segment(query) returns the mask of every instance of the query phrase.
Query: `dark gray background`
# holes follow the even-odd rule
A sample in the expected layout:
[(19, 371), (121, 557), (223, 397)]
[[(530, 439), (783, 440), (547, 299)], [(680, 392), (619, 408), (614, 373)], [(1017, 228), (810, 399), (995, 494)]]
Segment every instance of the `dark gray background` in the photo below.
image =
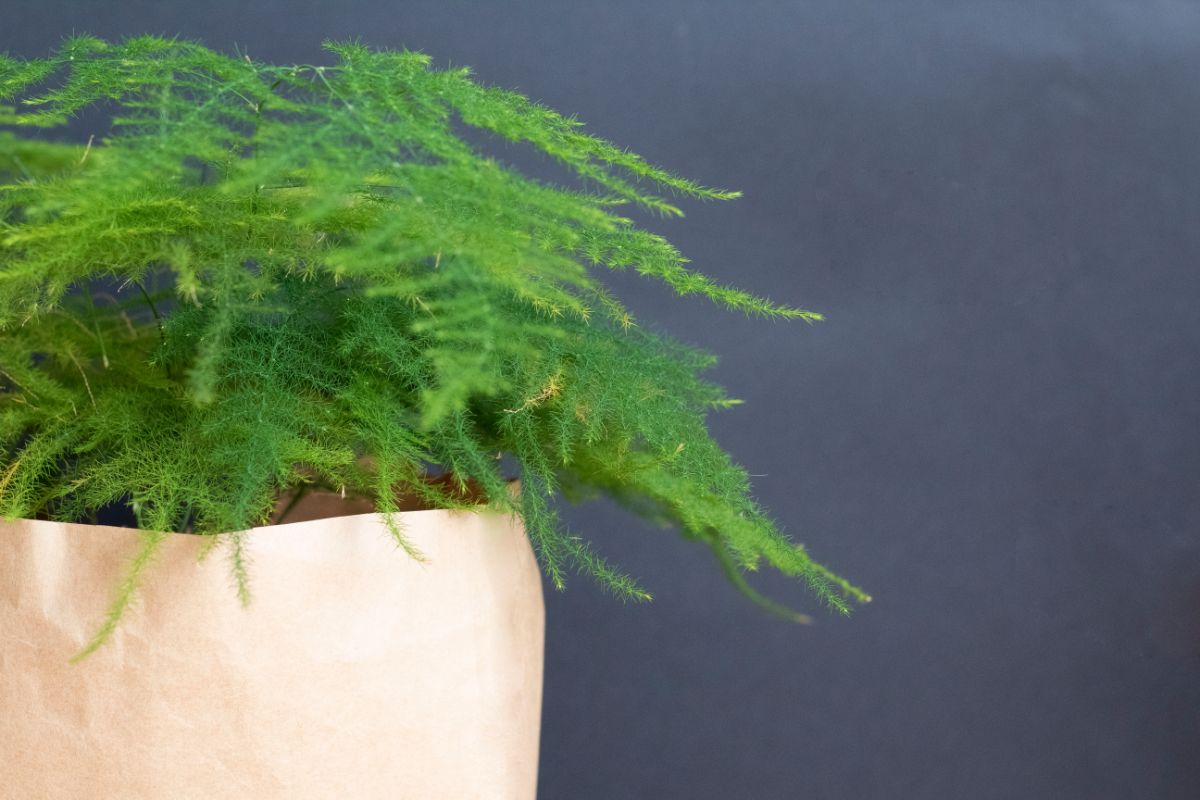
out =
[[(371, 45), (419, 49), (589, 121), (590, 129), (690, 177), (747, 193), (735, 204), (689, 205), (687, 220), (652, 223), (714, 277), (827, 313), (829, 321), (813, 327), (747, 321), (633, 281), (613, 282), (641, 316), (724, 357), (716, 375), (748, 404), (713, 419), (714, 433), (756, 476), (757, 495), (813, 553), (874, 592), (877, 601), (847, 620), (818, 613), (818, 624), (802, 629), (763, 616), (727, 587), (705, 551), (599, 504), (570, 512), (574, 527), (644, 580), (659, 598), (651, 606), (621, 607), (580, 579), (565, 595), (550, 595), (541, 786), (543, 798), (1200, 798), (1200, 320), (1200, 7), (1181, 0), (1119, 2), (602, 2), (457, 3), (445, 2), (2, 2), (0, 49), (39, 56), (72, 30), (100, 34), (177, 33), (272, 60), (315, 61), (321, 38), (360, 36)], [(807, 604), (801, 588), (768, 576), (758, 584), (781, 599)]]

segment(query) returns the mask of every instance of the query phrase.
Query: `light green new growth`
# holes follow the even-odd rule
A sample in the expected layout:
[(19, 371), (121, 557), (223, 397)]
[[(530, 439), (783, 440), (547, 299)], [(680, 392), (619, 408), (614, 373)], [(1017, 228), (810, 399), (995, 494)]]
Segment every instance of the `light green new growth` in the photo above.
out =
[[(229, 540), (240, 593), (249, 598), (239, 532), (267, 521), (280, 493), (315, 484), (372, 497), (383, 513), (409, 492), (443, 508), (470, 506), (467, 483), (480, 487), (493, 507), (521, 514), (544, 569), (558, 587), (569, 570), (583, 570), (624, 599), (650, 597), (561, 527), (552, 505), (559, 492), (603, 492), (710, 545), (739, 587), (756, 598), (739, 574), (764, 562), (802, 579), (834, 610), (866, 595), (818, 565), (783, 535), (750, 497), (747, 477), (707, 435), (706, 411), (730, 404), (720, 388), (697, 377), (713, 358), (642, 330), (596, 279), (597, 268), (628, 269), (751, 315), (814, 320), (815, 314), (770, 303), (691, 272), (674, 246), (614, 212), (622, 204), (678, 215), (663, 194), (720, 200), (737, 196), (680, 179), (582, 130), (580, 124), (513, 93), (475, 84), (466, 69), (435, 70), (421, 53), (372, 51), (353, 43), (328, 44), (335, 66), (275, 66), (217, 53), (190, 42), (143, 37), (116, 44), (79, 36), (45, 60), (0, 59), (0, 123), (16, 131), (61, 125), (89, 107), (114, 114), (112, 135), (73, 146), (0, 131), (0, 403), (0, 513), (85, 521), (106, 505), (128, 502), (147, 535), (93, 648), (114, 629), (165, 531), (190, 531)], [(585, 188), (568, 189), (531, 180), (484, 154), (455, 132), (464, 126), (530, 145), (563, 165)], [(509, 453), (521, 464), (522, 493), (511, 497), (498, 458)], [(425, 481), (431, 471), (451, 473), (449, 485)]]

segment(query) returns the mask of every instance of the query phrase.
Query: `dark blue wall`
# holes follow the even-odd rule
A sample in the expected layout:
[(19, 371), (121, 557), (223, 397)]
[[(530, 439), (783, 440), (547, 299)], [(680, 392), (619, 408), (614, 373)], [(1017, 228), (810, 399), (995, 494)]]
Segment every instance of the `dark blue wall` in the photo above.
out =
[[(571, 512), (573, 525), (657, 592), (650, 607), (620, 607), (582, 581), (550, 599), (541, 794), (546, 798), (1200, 798), (1200, 197), (1200, 6), (1177, 0), (1126, 2), (751, 2), (282, 2), (3, 2), (0, 49), (40, 55), (71, 30), (100, 34), (177, 33), (272, 60), (314, 61), (320, 39), (358, 36), (371, 45), (424, 49), (440, 63), (472, 64), (483, 81), (516, 88), (590, 123), (590, 129), (695, 179), (746, 191), (737, 203), (689, 206), (687, 220), (652, 223), (716, 278), (825, 312), (829, 321), (814, 327), (746, 321), (630, 280), (613, 284), (645, 318), (724, 357), (716, 375), (748, 404), (713, 419), (715, 434), (756, 477), (757, 494), (799, 541), (873, 592), (877, 601), (847, 621), (819, 614), (818, 625), (800, 629), (761, 615), (728, 588), (705, 551), (599, 504)], [(786, 601), (807, 603), (800, 588), (767, 576), (758, 585)]]

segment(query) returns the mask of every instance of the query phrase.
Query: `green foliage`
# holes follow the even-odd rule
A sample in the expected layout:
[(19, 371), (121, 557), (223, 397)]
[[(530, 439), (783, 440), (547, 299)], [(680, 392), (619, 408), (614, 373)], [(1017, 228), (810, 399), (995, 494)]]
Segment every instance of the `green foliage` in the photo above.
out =
[[(695, 274), (672, 245), (615, 212), (622, 205), (678, 215), (663, 194), (716, 200), (737, 196), (680, 179), (582, 130), (580, 124), (511, 92), (480, 86), (462, 69), (437, 71), (421, 53), (372, 51), (353, 43), (329, 44), (336, 66), (276, 66), (213, 52), (195, 43), (146, 37), (115, 44), (78, 36), (45, 60), (0, 59), (0, 123), (18, 131), (59, 126), (90, 106), (114, 114), (111, 135), (82, 147), (0, 132), (0, 447), (0, 512), (9, 517), (89, 518), (103, 506), (127, 501), (148, 536), (94, 646), (112, 631), (165, 531), (191, 531), (229, 542), (241, 593), (249, 597), (238, 532), (267, 521), (280, 493), (315, 484), (368, 496), (386, 513), (406, 491), (444, 508), (472, 505), (467, 484), (481, 488), (491, 506), (521, 514), (544, 568), (558, 587), (572, 569), (589, 573), (622, 598), (648, 598), (647, 592), (561, 528), (553, 507), (557, 494), (603, 492), (710, 545), (739, 586), (756, 598), (739, 574), (764, 562), (802, 579), (835, 610), (866, 596), (817, 564), (782, 534), (750, 497), (747, 477), (707, 435), (706, 412), (730, 404), (720, 388), (698, 377), (712, 357), (644, 331), (595, 277), (600, 268), (627, 269), (751, 315), (811, 320), (819, 315), (771, 303)], [(536, 182), (489, 157), (459, 134), (470, 128), (540, 150), (562, 165), (582, 189)], [(523, 492), (510, 495), (498, 458), (508, 453), (521, 464)], [(441, 470), (453, 480), (431, 484), (425, 477)]]

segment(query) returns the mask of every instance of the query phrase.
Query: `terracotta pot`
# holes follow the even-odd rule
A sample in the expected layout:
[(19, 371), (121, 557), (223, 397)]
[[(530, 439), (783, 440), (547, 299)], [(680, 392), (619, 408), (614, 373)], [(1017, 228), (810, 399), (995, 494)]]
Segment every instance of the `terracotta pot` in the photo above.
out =
[(79, 664), (68, 663), (95, 631), (140, 538), (132, 529), (26, 520), (0, 522), (0, 797), (27, 800), (94, 798), (246, 799), (534, 798), (536, 786), (542, 676), (544, 610), (539, 571), (519, 521), (493, 512), (407, 511), (397, 515), (408, 538), (428, 559), (422, 564), (397, 549), (378, 514), (349, 514), (338, 497), (309, 496), (288, 517), (303, 520), (252, 530), (246, 539), (254, 601), (245, 609), (238, 603), (221, 549), (199, 562), (200, 536), (172, 533), (149, 569), (137, 600), (108, 644)]

